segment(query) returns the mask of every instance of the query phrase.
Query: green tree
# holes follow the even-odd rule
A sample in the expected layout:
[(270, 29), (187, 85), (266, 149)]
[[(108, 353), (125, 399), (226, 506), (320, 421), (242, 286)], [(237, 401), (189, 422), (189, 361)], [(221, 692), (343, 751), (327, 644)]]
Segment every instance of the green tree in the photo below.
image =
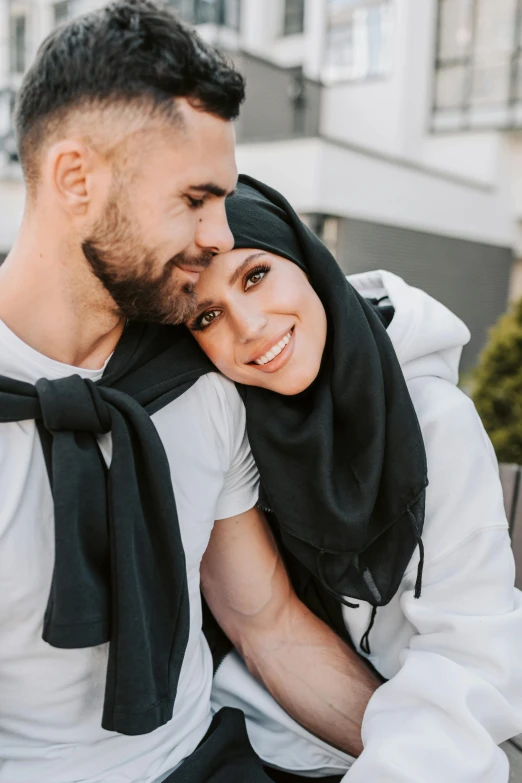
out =
[(472, 396), (485, 427), (491, 439), (499, 461), (522, 464), (522, 299), (503, 315), (491, 330), (488, 342), (480, 357), (474, 376), (472, 386)]

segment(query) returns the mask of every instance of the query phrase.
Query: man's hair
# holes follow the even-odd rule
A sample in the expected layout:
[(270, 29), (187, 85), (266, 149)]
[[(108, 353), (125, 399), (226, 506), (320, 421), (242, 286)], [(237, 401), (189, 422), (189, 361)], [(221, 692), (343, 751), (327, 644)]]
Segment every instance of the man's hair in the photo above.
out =
[(153, 112), (164, 112), (168, 116), (175, 116), (175, 98), (186, 98), (195, 107), (226, 120), (235, 120), (244, 97), (244, 79), (217, 50), (204, 43), (194, 31), (151, 0), (118, 0), (101, 9), (77, 18), (54, 31), (41, 45), (34, 63), (26, 74), (19, 93), (15, 117), (19, 153), (28, 185), (37, 180), (39, 152), (52, 133), (57, 131), (71, 112), (78, 110), (104, 109), (116, 104), (128, 107), (133, 105), (147, 107)]

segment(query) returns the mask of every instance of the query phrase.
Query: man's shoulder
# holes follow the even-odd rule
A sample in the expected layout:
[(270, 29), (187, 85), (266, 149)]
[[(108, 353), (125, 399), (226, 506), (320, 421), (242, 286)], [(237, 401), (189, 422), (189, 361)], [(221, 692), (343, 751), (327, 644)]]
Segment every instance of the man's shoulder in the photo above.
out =
[(243, 414), (244, 406), (235, 384), (219, 372), (210, 372), (200, 378), (193, 387), (194, 395), (198, 397), (198, 401), (203, 398), (208, 405), (212, 405), (216, 413), (220, 413), (227, 419), (231, 419), (236, 422)]
[(206, 435), (208, 446), (216, 445), (220, 452), (223, 448), (226, 455), (231, 456), (235, 449), (235, 444), (238, 439), (243, 437), (245, 429), (245, 409), (235, 384), (218, 372), (210, 372), (201, 377), (183, 394), (156, 413), (152, 417), (161, 437), (165, 440), (165, 435), (173, 430), (185, 433), (185, 437), (193, 437), (196, 433)]

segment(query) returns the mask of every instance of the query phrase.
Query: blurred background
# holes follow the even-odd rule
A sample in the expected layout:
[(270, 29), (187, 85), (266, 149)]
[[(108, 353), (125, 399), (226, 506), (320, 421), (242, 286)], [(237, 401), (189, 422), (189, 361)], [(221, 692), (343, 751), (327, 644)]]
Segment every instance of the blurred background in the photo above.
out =
[[(202, 36), (228, 52), (247, 79), (247, 101), (237, 125), (239, 168), (280, 189), (334, 253), (347, 273), (385, 267), (437, 297), (464, 319), (474, 335), (463, 356), (463, 371), (472, 369), (487, 338), (487, 330), (522, 290), (522, 0), (166, 0), (165, 5), (198, 29)], [(103, 0), (0, 0), (0, 255), (8, 252), (19, 223), (24, 196), (11, 122), (12, 106), (22, 77), (43, 37), (63, 21), (103, 4)]]
[[(239, 169), (281, 189), (307, 223), (322, 238), (347, 273), (386, 268), (427, 291), (459, 315), (471, 330), (472, 338), (462, 357), (463, 387), (472, 394), (501, 464), (501, 480), (517, 568), (517, 585), (522, 587), (522, 0), (163, 0), (164, 4), (232, 58), (247, 79), (247, 100), (237, 124)], [(12, 126), (12, 112), (18, 87), (43, 37), (68, 19), (105, 4), (105, 0), (0, 0), (0, 264), (12, 245), (22, 216), (24, 191)], [(522, 736), (505, 745), (511, 764), (511, 781), (522, 781)]]

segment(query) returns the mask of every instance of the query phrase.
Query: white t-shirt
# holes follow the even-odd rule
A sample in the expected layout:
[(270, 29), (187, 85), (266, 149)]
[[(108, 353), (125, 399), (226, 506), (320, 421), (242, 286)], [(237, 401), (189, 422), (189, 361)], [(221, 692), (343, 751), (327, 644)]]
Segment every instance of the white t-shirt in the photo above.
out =
[[(34, 420), (0, 425), (0, 783), (152, 783), (177, 766), (200, 742), (210, 723), (211, 655), (201, 630), (200, 563), (215, 521), (249, 510), (256, 503), (258, 477), (246, 436), (244, 407), (232, 383), (215, 373), (202, 377), (191, 389), (152, 417), (162, 439), (169, 460), (187, 566), (190, 607), (190, 631), (172, 721), (150, 734), (129, 737), (101, 729), (108, 645), (74, 650), (53, 648), (42, 640), (42, 624), (50, 588), (54, 558), (54, 532), (53, 503), (45, 464)], [(103, 373), (62, 364), (35, 352), (0, 322), (0, 374), (34, 384), (39, 378), (57, 379), (74, 373), (96, 381)], [(110, 434), (99, 439), (103, 453), (110, 460)]]

